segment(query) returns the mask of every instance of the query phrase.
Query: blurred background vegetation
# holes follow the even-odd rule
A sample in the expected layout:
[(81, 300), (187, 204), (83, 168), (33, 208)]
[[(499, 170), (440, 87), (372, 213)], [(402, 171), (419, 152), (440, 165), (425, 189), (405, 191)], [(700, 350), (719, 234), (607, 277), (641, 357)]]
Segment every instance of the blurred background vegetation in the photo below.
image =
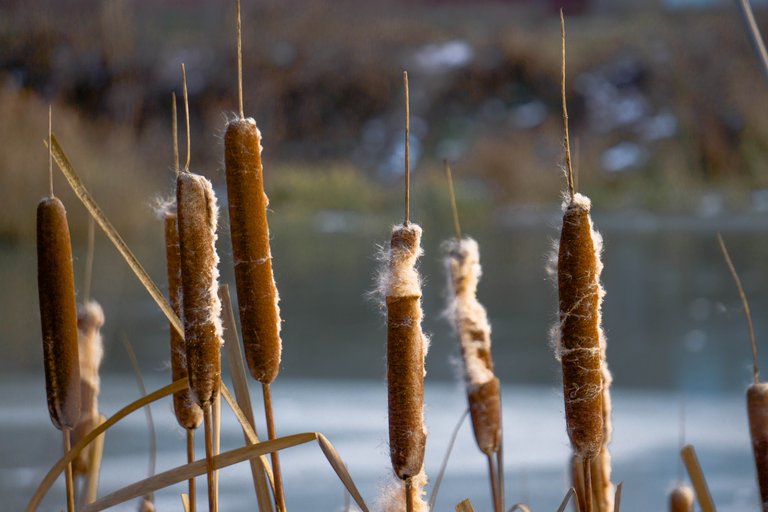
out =
[[(300, 1), (259, 0), (243, 3), (245, 111), (256, 119), (264, 136), (266, 182), (275, 210), (298, 217), (326, 209), (388, 215), (399, 208), (403, 145), (401, 71), (410, 72), (415, 215), (428, 214), (435, 198), (444, 196), (440, 160), (453, 161), (465, 210), (475, 208), (501, 222), (511, 210), (533, 212), (556, 201), (561, 187), (560, 35), (554, 1)], [(5, 202), (0, 212), (0, 237), (28, 237), (34, 232), (28, 206), (46, 192), (46, 153), (41, 142), (46, 135), (46, 106), (54, 105), (54, 129), (74, 163), (121, 230), (140, 231), (153, 219), (149, 208), (137, 208), (171, 187), (170, 92), (180, 92), (180, 62), (187, 63), (192, 124), (192, 167), (223, 184), (221, 135), (227, 116), (237, 109), (234, 2), (191, 0), (20, 1), (6, 0), (0, 4), (0, 128), (4, 149), (0, 154), (0, 184)], [(667, 0), (652, 2), (562, 1), (568, 12), (568, 100), (580, 185), (604, 209), (637, 209), (710, 215), (723, 211), (758, 212), (768, 209), (767, 88), (732, 2)], [(768, 12), (757, 6), (758, 22), (768, 21)], [(84, 236), (83, 222), (74, 222), (77, 237)]]

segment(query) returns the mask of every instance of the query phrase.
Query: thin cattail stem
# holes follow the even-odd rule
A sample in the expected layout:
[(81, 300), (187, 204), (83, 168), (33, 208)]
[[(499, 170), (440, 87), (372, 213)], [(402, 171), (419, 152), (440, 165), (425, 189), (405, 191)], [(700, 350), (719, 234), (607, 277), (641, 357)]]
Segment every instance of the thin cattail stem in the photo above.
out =
[(450, 198), (455, 234), (458, 241), (462, 238), (458, 212), (454, 187), (451, 168), (447, 160), (443, 160), (444, 167), (447, 178), (449, 190), (449, 196)]
[(506, 509), (505, 508), (505, 483), (504, 468), (503, 445), (503, 436), (501, 436), (499, 443), (499, 448), (496, 453), (497, 479), (499, 483), (499, 489), (500, 505), (502, 510)]
[(432, 486), (432, 490), (428, 502), (428, 506), (427, 510), (433, 510), (435, 505), (439, 490), (441, 484), (447, 468), (448, 462), (457, 438), (459, 431), (465, 420), (469, 414), (469, 409), (466, 409), (455, 426), (451, 436), (437, 476)]
[[(213, 453), (215, 457), (220, 454), (221, 442), (221, 395), (218, 393), (213, 402)], [(218, 497), (219, 485), (219, 478), (220, 474), (217, 469), (214, 474), (215, 482), (215, 492)]]
[[(80, 502), (80, 506), (94, 502), (97, 498), (98, 492), (99, 478), (103, 455), (104, 439), (104, 435), (100, 435), (89, 446), (89, 452), (88, 471), (82, 486), (79, 498)], [(97, 426), (103, 423), (107, 420), (102, 414), (98, 420)]]
[[(71, 463), (67, 465), (65, 475), (65, 481), (67, 504), (67, 508), (68, 512), (75, 512), (75, 496), (72, 465)], [(63, 435), (64, 451), (66, 453), (70, 451), (71, 447), (71, 430), (65, 427), (62, 431)]]
[[(186, 429), (187, 461), (189, 465), (195, 461), (195, 450), (194, 445), (195, 431), (192, 429)], [(189, 512), (196, 512), (196, 491), (195, 478), (193, 477), (188, 480), (188, 492)]]
[(88, 304), (90, 296), (90, 292), (92, 283), (92, 279), (95, 247), (95, 220), (89, 215), (88, 222), (88, 234), (86, 260), (84, 273), (83, 298), (83, 304)]
[(591, 478), (591, 460), (586, 458), (583, 459), (584, 475), (584, 500), (585, 506), (583, 512), (592, 512), (593, 508), (592, 489)]
[(749, 0), (738, 0), (736, 3), (739, 9), (747, 29), (748, 34), (753, 47), (756, 53), (762, 70), (766, 78), (768, 78), (768, 54), (761, 34), (754, 17)]
[(414, 512), (414, 506), (412, 478), (408, 478), (405, 480), (404, 491), (406, 508), (406, 512)]
[(562, 67), (561, 72), (561, 93), (564, 128), (564, 141), (565, 149), (566, 169), (569, 193), (572, 201), (575, 193), (573, 173), (571, 158), (569, 137), (568, 116), (566, 102), (566, 61), (565, 57), (566, 53), (565, 34), (565, 27), (563, 11), (561, 7), (560, 11), (561, 31), (561, 50), (562, 56), (561, 63)]
[(174, 171), (176, 175), (180, 172), (179, 163), (179, 157), (177, 117), (177, 105), (176, 96), (175, 92), (172, 92), (172, 139)]
[(207, 488), (208, 494), (209, 512), (217, 512), (218, 508), (218, 498), (216, 494), (216, 488), (214, 474), (213, 458), (212, 427), (212, 403), (208, 402), (203, 408), (204, 416), (205, 445), (206, 459)]
[(241, 4), (240, 0), (237, 0), (236, 4), (237, 32), (237, 53), (238, 75), (238, 99), (240, 120), (244, 120), (243, 93), (243, 88), (242, 84), (243, 80), (242, 51), (241, 18)]
[(756, 340), (753, 325), (749, 304), (740, 279), (721, 235), (717, 233), (718, 242), (726, 263), (735, 283), (737, 287), (739, 296), (743, 306), (745, 316), (747, 321), (753, 357), (753, 376), (755, 384), (759, 383), (759, 373)]
[(681, 456), (688, 471), (689, 477), (693, 485), (698, 502), (703, 512), (716, 512), (715, 506), (697, 456), (693, 445), (686, 445), (681, 450)]
[(185, 109), (186, 138), (186, 159), (184, 167), (184, 171), (188, 171), (190, 167), (191, 151), (190, 119), (189, 112), (189, 106), (187, 84), (185, 66), (183, 62), (181, 65), (183, 85), (183, 97)]
[(494, 512), (503, 512), (500, 497), (498, 475), (495, 465), (493, 454), (487, 454), (487, 459), (489, 474), (489, 478), (491, 487), (492, 499), (494, 507)]
[(52, 107), (53, 106), (49, 105), (48, 114), (48, 124), (49, 158), (49, 195), (51, 198), (55, 197), (53, 187), (53, 165), (52, 146), (51, 142), (52, 138)]
[[(277, 512), (286, 512), (285, 503), (280, 464), (279, 453), (276, 451), (271, 453), (271, 457), (274, 482), (274, 495)], [(268, 384), (262, 384), (263, 397), (268, 434), (268, 440), (272, 440), (276, 439), (276, 434), (270, 385)]]
[(404, 206), (405, 210), (404, 215), (404, 226), (408, 226), (410, 219), (410, 134), (410, 116), (409, 97), (408, 74), (406, 70), (403, 73), (404, 98), (405, 106), (405, 142), (404, 153), (405, 175), (405, 193)]
[[(66, 465), (65, 474), (65, 487), (67, 506), (67, 512), (75, 512), (75, 489), (72, 463)], [(71, 430), (67, 428), (62, 430), (64, 451), (66, 453), (71, 450)]]

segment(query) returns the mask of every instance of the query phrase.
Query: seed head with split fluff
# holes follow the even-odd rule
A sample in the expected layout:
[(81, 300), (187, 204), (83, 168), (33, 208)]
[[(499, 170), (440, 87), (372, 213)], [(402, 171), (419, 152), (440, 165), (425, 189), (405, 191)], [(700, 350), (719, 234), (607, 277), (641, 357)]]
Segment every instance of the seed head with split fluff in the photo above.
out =
[[(77, 443), (80, 439), (98, 425), (100, 416), (98, 404), (98, 398), (100, 391), (100, 381), (99, 370), (103, 357), (103, 345), (101, 330), (105, 320), (103, 309), (96, 301), (89, 301), (78, 309), (78, 329), (81, 411), (79, 420), (73, 432), (72, 443)], [(93, 446), (89, 446), (80, 453), (78, 458), (73, 461), (73, 470), (78, 473), (86, 473), (88, 469), (89, 451)]]
[(559, 297), (559, 328), (555, 332), (557, 336), (556, 353), (561, 362), (563, 374), (563, 383), (567, 430), (575, 453), (585, 460), (595, 459), (604, 445), (603, 374), (602, 347), (604, 343), (600, 307), (604, 292), (599, 280), (602, 269), (600, 255), (603, 240), (593, 227), (590, 215), (591, 203), (587, 197), (577, 193), (570, 200), (565, 202), (562, 230), (557, 253), (557, 277)]
[(191, 391), (196, 402), (202, 407), (209, 403), (217, 394), (221, 375), (220, 348), (222, 344), (221, 305), (218, 295), (218, 255), (215, 249), (218, 209), (211, 182), (202, 176), (183, 171), (177, 178), (177, 208), (182, 290), (182, 304), (187, 360)]
[(393, 468), (398, 478), (405, 479), (418, 475), (422, 470), (426, 440), (423, 412), (425, 361), (429, 341), (422, 331), (421, 284), (415, 264), (422, 251), (420, 244), (422, 230), (417, 224), (394, 226), (389, 248), (383, 253), (383, 262), (379, 276), (379, 292), (387, 311), (387, 368), (390, 452)]
[(501, 411), (499, 382), (493, 372), (493, 363), (491, 355), (491, 329), (485, 309), (476, 298), (477, 287), (482, 271), (479, 258), (479, 250), (477, 242), (470, 238), (451, 240), (444, 244), (445, 264), (448, 274), (448, 306), (446, 314), (458, 334), (469, 403), (475, 437), (481, 451), (487, 454), (495, 453), (499, 448), (501, 437)]

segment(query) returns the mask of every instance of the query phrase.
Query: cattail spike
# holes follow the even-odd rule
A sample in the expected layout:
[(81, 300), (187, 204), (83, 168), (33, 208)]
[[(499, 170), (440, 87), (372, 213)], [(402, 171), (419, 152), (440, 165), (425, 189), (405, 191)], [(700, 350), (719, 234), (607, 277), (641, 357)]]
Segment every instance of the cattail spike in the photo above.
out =
[(48, 136), (49, 170), (49, 195), (51, 198), (55, 197), (53, 187), (53, 165), (52, 146), (51, 142), (52, 138), (52, 107), (53, 106), (49, 105), (48, 114)]
[(572, 201), (575, 195), (573, 172), (570, 149), (568, 121), (568, 117), (566, 101), (566, 63), (565, 24), (564, 19), (563, 10), (561, 7), (560, 11), (561, 33), (561, 93), (564, 128), (564, 138), (565, 152), (566, 168), (568, 187), (570, 197)]
[(173, 153), (174, 171), (176, 175), (180, 172), (179, 163), (178, 131), (177, 126), (177, 105), (176, 96), (175, 92), (172, 92), (172, 137)]
[(457, 241), (462, 238), (458, 212), (451, 168), (447, 160), (443, 161), (445, 172), (447, 177), (453, 220), (454, 228)]
[(409, 95), (408, 74), (406, 70), (403, 73), (404, 98), (405, 106), (405, 142), (404, 153), (405, 175), (405, 198), (404, 202), (405, 206), (404, 219), (404, 226), (408, 226), (410, 219), (410, 134), (410, 118)]
[(236, 12), (237, 24), (237, 50), (238, 72), (238, 99), (240, 120), (244, 120), (243, 93), (243, 88), (242, 84), (243, 80), (242, 75), (243, 75), (242, 62), (242, 44), (241, 21), (241, 4), (240, 0), (236, 0), (236, 4), (237, 14)]
[(748, 301), (740, 279), (728, 251), (721, 234), (717, 233), (718, 242), (724, 258), (730, 272), (737, 287), (739, 296), (743, 306), (745, 316), (747, 321), (753, 357), (753, 376), (755, 385), (759, 382), (759, 373), (757, 351), (756, 341), (751, 314)]
[(187, 84), (185, 67), (184, 63), (181, 64), (183, 87), (183, 96), (185, 111), (186, 135), (186, 160), (183, 171), (188, 172), (190, 168), (191, 150), (190, 121), (189, 110), (189, 106)]

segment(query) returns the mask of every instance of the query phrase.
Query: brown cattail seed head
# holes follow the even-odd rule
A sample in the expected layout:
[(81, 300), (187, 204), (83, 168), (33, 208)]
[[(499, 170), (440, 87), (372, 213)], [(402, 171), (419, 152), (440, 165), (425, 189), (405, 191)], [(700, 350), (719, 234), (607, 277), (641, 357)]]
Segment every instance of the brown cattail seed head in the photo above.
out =
[(449, 275), (449, 298), (448, 315), (453, 321), (458, 333), (473, 429), (478, 446), (483, 453), (490, 454), (496, 452), (499, 448), (501, 440), (501, 408), (499, 380), (494, 376), (491, 352), (491, 330), (485, 309), (476, 298), (477, 287), (481, 273), (478, 243), (470, 237), (462, 240), (452, 240), (446, 246), (447, 255), (445, 262)]
[(181, 172), (177, 179), (177, 208), (183, 304), (183, 318), (190, 389), (196, 402), (202, 407), (210, 403), (218, 392), (221, 373), (220, 360), (220, 348), (222, 343), (221, 306), (218, 296), (218, 257), (215, 247), (218, 210), (212, 185), (205, 177), (187, 172)]
[[(162, 212), (164, 221), (169, 294), (170, 303), (176, 315), (182, 318), (182, 291), (180, 261), (180, 252), (176, 208), (174, 202), (166, 206)], [(188, 388), (173, 394), (173, 406), (176, 419), (180, 426), (186, 429), (196, 429), (201, 423), (203, 419), (203, 411), (193, 399)], [(172, 380), (175, 381), (188, 377), (186, 349), (184, 340), (172, 325), (170, 325), (170, 353)]]
[(281, 322), (278, 304), (279, 298), (273, 275), (267, 216), (268, 198), (264, 192), (261, 156), (261, 136), (254, 119), (235, 119), (228, 124), (225, 134), (225, 163), (231, 234), (237, 293), (245, 356), (250, 372), (255, 379), (265, 384), (272, 383), (279, 371), (282, 350), (280, 334)]
[(768, 511), (768, 383), (760, 382), (749, 386), (747, 393), (747, 407), (750, 432), (757, 473), (757, 477), (761, 500), (761, 507), (762, 511)]
[(80, 413), (80, 385), (77, 322), (77, 318), (70, 238), (65, 209), (59, 198), (49, 197), (40, 201), (37, 208), (37, 235), (38, 285), (47, 399), (51, 420), (58, 429), (72, 429), (77, 423)]
[(679, 485), (673, 489), (669, 497), (670, 512), (693, 512), (694, 498), (693, 490), (689, 487), (684, 485)]
[(425, 371), (424, 361), (427, 349), (427, 341), (421, 329), (422, 312), (421, 305), (421, 286), (415, 263), (420, 254), (421, 227), (411, 223), (405, 226), (394, 227), (387, 258), (386, 268), (382, 274), (381, 285), (387, 309), (388, 340), (387, 347), (387, 366), (390, 450), (391, 459), (395, 473), (399, 478), (404, 479), (418, 475), (422, 469), (426, 440), (423, 413), (424, 379)]
[(602, 333), (600, 323), (600, 306), (602, 291), (599, 281), (601, 266), (599, 258), (599, 245), (594, 238), (600, 235), (594, 232), (589, 214), (590, 208), (589, 199), (577, 193), (564, 212), (557, 267), (559, 298), (560, 336), (559, 352), (562, 368), (566, 419), (568, 434), (575, 452), (584, 459), (592, 459), (598, 455), (603, 444), (603, 389), (600, 346)]
[[(77, 323), (79, 340), (79, 361), (81, 410), (79, 420), (73, 432), (72, 443), (76, 443), (100, 423), (100, 415), (98, 405), (98, 397), (100, 390), (100, 381), (99, 370), (103, 357), (103, 345), (100, 331), (105, 319), (101, 306), (96, 301), (89, 301), (78, 309)], [(89, 452), (90, 446), (80, 452), (79, 457), (73, 461), (73, 471), (84, 474), (88, 471)]]

